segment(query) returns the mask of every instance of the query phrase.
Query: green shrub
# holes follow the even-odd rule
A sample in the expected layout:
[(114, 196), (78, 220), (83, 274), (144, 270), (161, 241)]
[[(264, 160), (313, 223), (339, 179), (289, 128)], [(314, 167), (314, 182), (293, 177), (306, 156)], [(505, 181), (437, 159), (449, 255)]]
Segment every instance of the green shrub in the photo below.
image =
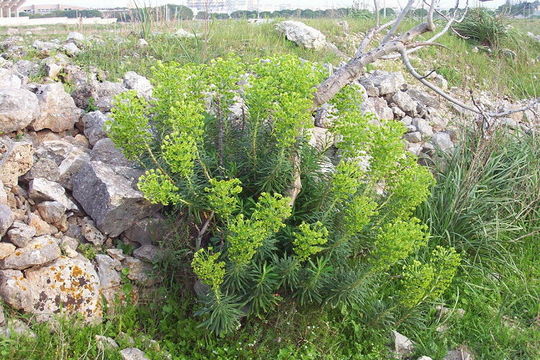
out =
[(470, 10), (463, 21), (454, 25), (454, 29), (462, 36), (478, 43), (481, 45), (496, 49), (500, 48), (502, 41), (510, 37), (511, 37), (511, 31), (505, 17), (502, 14), (496, 15), (485, 9), (479, 8)]
[[(361, 114), (359, 90), (353, 85), (347, 87), (332, 100), (334, 121), (331, 131), (338, 141), (333, 146), (314, 146), (311, 137), (313, 126), (311, 111), (315, 86), (323, 80), (324, 72), (319, 66), (292, 56), (276, 57), (247, 64), (232, 56), (215, 60), (208, 65), (157, 64), (152, 77), (154, 84), (154, 100), (148, 102), (129, 92), (118, 97), (108, 134), (129, 159), (137, 161), (147, 170), (137, 184), (149, 200), (166, 205), (187, 215), (197, 229), (207, 229), (211, 236), (205, 236), (203, 230), (192, 239), (193, 271), (208, 288), (201, 300), (202, 325), (218, 335), (236, 330), (243, 315), (263, 316), (283, 301), (295, 302), (302, 306), (354, 307), (359, 305), (382, 284), (390, 278), (389, 269), (401, 269), (401, 263), (426, 243), (429, 236), (425, 225), (411, 215), (427, 197), (434, 179), (428, 169), (417, 164), (416, 159), (406, 151), (401, 139), (404, 129), (400, 122), (376, 122), (372, 117)], [(433, 282), (438, 294), (448, 285), (456, 265), (452, 263), (447, 266), (433, 266)], [(240, 100), (246, 105), (242, 112), (233, 115), (230, 107)]]

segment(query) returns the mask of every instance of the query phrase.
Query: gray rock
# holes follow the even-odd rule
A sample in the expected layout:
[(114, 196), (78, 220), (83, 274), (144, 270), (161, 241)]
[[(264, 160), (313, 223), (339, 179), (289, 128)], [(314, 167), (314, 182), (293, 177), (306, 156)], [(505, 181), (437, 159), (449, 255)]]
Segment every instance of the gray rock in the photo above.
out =
[(23, 82), (23, 81), (21, 77), (16, 75), (16, 74), (13, 70), (3, 69), (5, 68), (0, 68), (0, 88), (15, 89), (20, 89)]
[(434, 360), (430, 357), (426, 356), (423, 356), (417, 359), (418, 360)]
[(25, 89), (9, 89), (5, 88), (0, 90), (0, 133), (8, 133), (24, 129), (33, 121), (38, 117), (40, 109), (38, 99), (35, 94)]
[(400, 72), (391, 73), (383, 71), (377, 70), (372, 73), (368, 78), (374, 86), (378, 88), (380, 96), (396, 93), (405, 84), (405, 80), (403, 76)]
[(126, 173), (122, 167), (115, 168), (98, 161), (92, 161), (85, 164), (73, 177), (73, 195), (89, 216), (93, 219), (100, 230), (111, 237), (115, 237), (119, 235), (138, 221), (155, 213), (161, 207), (152, 204), (144, 198), (143, 194), (134, 188), (135, 178), (126, 177)]
[(3, 307), (0, 303), (0, 327), (2, 327), (6, 325), (6, 320)]
[(0, 295), (7, 304), (19, 310), (38, 315), (38, 319), (45, 320), (58, 313), (63, 313), (67, 315), (79, 314), (88, 321), (97, 322), (101, 320), (102, 313), (99, 290), (99, 278), (92, 264), (80, 255), (76, 258), (61, 257), (48, 265), (25, 270), (24, 277), (22, 271), (10, 270), (0, 271)]
[(56, 201), (62, 204), (66, 209), (71, 210), (78, 210), (77, 206), (66, 196), (64, 188), (60, 184), (53, 182), (40, 178), (36, 178), (31, 181), (29, 185), (29, 195), (33, 200), (40, 201)]
[(152, 263), (158, 261), (163, 255), (162, 250), (156, 246), (152, 245), (144, 245), (134, 250), (133, 255), (135, 258)]
[(36, 75), (39, 73), (40, 68), (39, 64), (36, 63), (28, 60), (20, 60), (15, 63), (14, 68), (18, 73), (24, 76), (28, 77)]
[(97, 269), (100, 281), (100, 286), (101, 290), (115, 288), (121, 285), (121, 277), (118, 271), (121, 269), (121, 264), (119, 260), (114, 259), (107, 255), (101, 254), (97, 254), (95, 260), (97, 265)]
[(15, 219), (14, 215), (9, 206), (8, 206), (4, 204), (0, 204), (0, 238), (4, 236), (13, 223)]
[(433, 130), (432, 128), (426, 120), (421, 118), (414, 118), (412, 122), (412, 126), (413, 124), (420, 133), (421, 133), (423, 138), (429, 138), (433, 136)]
[(422, 140), (422, 135), (420, 132), (416, 131), (415, 132), (411, 132), (404, 135), (404, 139), (409, 142), (412, 143), (420, 143)]
[(136, 348), (127, 348), (119, 352), (122, 358), (122, 360), (149, 360), (146, 356), (144, 352)]
[(8, 232), (7, 237), (9, 241), (19, 247), (25, 247), (31, 242), (33, 238), (36, 234), (36, 229), (33, 227), (21, 222), (16, 221)]
[(0, 179), (0, 204), (7, 204), (8, 198), (6, 190), (2, 181)]
[(374, 98), (370, 97), (367, 102), (369, 111), (375, 114), (378, 118), (386, 120), (390, 120), (394, 118), (394, 114), (391, 108), (389, 107), (387, 102), (382, 98), (378, 97)]
[(92, 161), (98, 161), (114, 166), (129, 167), (133, 167), (134, 163), (126, 159), (120, 150), (114, 145), (113, 141), (109, 138), (103, 138), (95, 143), (90, 155)]
[(360, 77), (359, 82), (365, 89), (369, 97), (380, 97), (379, 90), (368, 77)]
[(82, 33), (76, 32), (70, 32), (67, 37), (67, 41), (70, 42), (81, 43), (85, 41), (85, 37)]
[(125, 260), (125, 256), (123, 253), (122, 249), (112, 248), (114, 249), (107, 249), (106, 251), (108, 255), (112, 258), (116, 260), (121, 261)]
[(433, 135), (431, 140), (434, 146), (444, 152), (448, 152), (454, 148), (454, 145), (451, 139), (449, 134), (445, 132), (438, 132)]
[(41, 111), (40, 115), (31, 125), (32, 129), (36, 131), (44, 129), (49, 129), (55, 132), (60, 132), (73, 129), (80, 116), (81, 111), (77, 108), (73, 99), (64, 89), (63, 83), (54, 83), (40, 86), (37, 93), (38, 98)]
[(298, 21), (284, 21), (277, 24), (276, 28), (280, 33), (284, 34), (287, 39), (305, 48), (319, 50), (326, 48), (328, 44), (325, 35), (318, 30)]
[(445, 356), (443, 360), (474, 360), (474, 356), (473, 355), (467, 347), (463, 346), (460, 347), (454, 350), (449, 351)]
[(59, 49), (60, 47), (61, 46), (57, 43), (53, 42), (46, 42), (39, 40), (35, 40), (32, 46), (37, 50), (40, 52), (45, 55), (49, 55), (54, 51)]
[(85, 114), (82, 119), (84, 127), (84, 134), (88, 139), (89, 143), (93, 146), (99, 140), (107, 137), (104, 127), (106, 122), (110, 120), (110, 117), (104, 114), (100, 111), (96, 111)]
[(32, 331), (28, 325), (21, 320), (17, 319), (9, 319), (6, 326), (0, 329), (0, 337), (8, 338), (17, 337), (23, 337), (36, 338), (36, 334)]
[(55, 201), (46, 201), (38, 204), (36, 208), (39, 214), (43, 220), (50, 224), (58, 224), (63, 218), (66, 211), (66, 207), (59, 202)]
[(81, 51), (74, 42), (69, 42), (62, 46), (62, 50), (68, 55), (73, 57), (74, 56), (75, 56), (82, 52)]
[(407, 93), (402, 91), (397, 91), (392, 97), (392, 101), (402, 110), (406, 113), (412, 113), (416, 110), (417, 104)]
[(61, 256), (61, 252), (56, 239), (48, 235), (44, 235), (34, 239), (27, 246), (20, 248), (14, 253), (3, 259), (0, 263), (0, 269), (9, 269), (22, 270), (34, 266), (43, 265), (53, 261)]
[(428, 107), (439, 108), (440, 104), (439, 100), (435, 97), (422, 90), (414, 89), (413, 90), (412, 88), (407, 90), (407, 94), (414, 100), (423, 105)]
[(141, 245), (150, 245), (157, 244), (163, 237), (165, 233), (166, 226), (165, 219), (158, 214), (155, 216), (146, 218), (139, 221), (129, 228), (123, 234), (127, 239), (133, 242), (139, 243)]
[(106, 81), (97, 84), (96, 89), (96, 101), (95, 105), (103, 112), (108, 112), (112, 109), (113, 105), (114, 97), (126, 91), (126, 89), (122, 83), (117, 83)]
[(97, 348), (102, 352), (108, 350), (115, 349), (119, 347), (115, 340), (109, 337), (99, 335), (95, 335), (95, 339)]
[(152, 97), (153, 86), (148, 79), (132, 71), (125, 73), (123, 80), (123, 83), (126, 88), (137, 92), (138, 96), (148, 99)]
[(414, 350), (414, 344), (410, 339), (396, 331), (392, 331), (392, 336), (394, 344), (394, 349), (393, 349), (399, 358), (403, 358), (407, 356), (412, 354)]
[(25, 180), (29, 181), (35, 178), (43, 178), (50, 181), (58, 182), (60, 175), (59, 166), (53, 160), (46, 158), (38, 158), (32, 167), (29, 172), (24, 175)]

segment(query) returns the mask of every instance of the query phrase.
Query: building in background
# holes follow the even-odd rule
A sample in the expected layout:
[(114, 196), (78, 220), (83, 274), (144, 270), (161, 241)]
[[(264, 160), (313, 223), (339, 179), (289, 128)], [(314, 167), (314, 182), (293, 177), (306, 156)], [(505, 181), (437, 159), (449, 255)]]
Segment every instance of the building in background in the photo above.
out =
[(30, 15), (40, 15), (49, 14), (58, 11), (82, 10), (89, 10), (89, 8), (85, 7), (57, 4), (45, 4), (43, 5), (33, 5), (20, 8), (20, 11)]
[(13, 17), (19, 17), (19, 14), (22, 6), (25, 1), (26, 0), (0, 0), (0, 17), (4, 17), (8, 18)]
[(229, 4), (231, 0), (188, 0), (186, 5), (190, 8), (197, 11), (197, 12), (202, 11), (210, 13), (220, 13), (227, 12)]

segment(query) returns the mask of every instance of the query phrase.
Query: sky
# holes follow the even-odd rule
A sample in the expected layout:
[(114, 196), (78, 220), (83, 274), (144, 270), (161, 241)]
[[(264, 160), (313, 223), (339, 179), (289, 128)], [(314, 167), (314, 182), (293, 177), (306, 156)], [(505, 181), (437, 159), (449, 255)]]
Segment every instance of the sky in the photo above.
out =
[[(260, 5), (276, 3), (289, 3), (294, 8), (332, 8), (352, 6), (353, 0), (259, 0)], [(130, 0), (27, 0), (24, 5), (43, 4), (51, 4), (60, 3), (64, 5), (76, 5), (88, 7), (123, 7), (127, 5)], [(178, 0), (139, 0), (139, 2), (154, 5), (169, 3), (183, 4), (186, 1)], [(387, 7), (397, 7), (405, 5), (406, 0), (379, 0), (380, 6), (385, 2)], [(493, 0), (482, 5), (492, 7), (497, 7), (505, 3), (505, 0)], [(453, 6), (456, 0), (440, 0), (441, 7), (446, 8)], [(364, 0), (360, 1), (371, 4), (372, 0)], [(479, 0), (471, 0), (471, 4), (475, 4)]]

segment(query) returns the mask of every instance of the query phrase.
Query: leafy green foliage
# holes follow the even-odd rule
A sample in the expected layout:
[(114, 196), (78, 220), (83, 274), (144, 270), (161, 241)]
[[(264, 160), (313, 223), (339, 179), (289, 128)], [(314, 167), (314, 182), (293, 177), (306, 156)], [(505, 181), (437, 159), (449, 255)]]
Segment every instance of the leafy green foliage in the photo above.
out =
[[(405, 128), (398, 122), (374, 122), (372, 117), (362, 114), (358, 89), (353, 85), (344, 89), (332, 102), (336, 120), (331, 130), (339, 140), (333, 145), (336, 156), (310, 145), (314, 88), (325, 77), (321, 67), (293, 56), (279, 56), (244, 65), (233, 55), (202, 66), (157, 65), (153, 79), (156, 86), (153, 100), (147, 105), (133, 96), (119, 100), (109, 132), (112, 139), (131, 159), (135, 156), (148, 170), (139, 182), (139, 188), (151, 200), (190, 214), (192, 223), (206, 219), (211, 238), (208, 242), (201, 233), (194, 239), (196, 252), (192, 261), (193, 272), (213, 291), (201, 298), (202, 325), (218, 335), (237, 329), (243, 315), (265, 316), (284, 301), (292, 301), (304, 306), (357, 307), (377, 291), (376, 283), (385, 277), (428, 242), (427, 227), (411, 216), (415, 209), (428, 195), (434, 178), (405, 149), (401, 137)], [(127, 132), (135, 127), (141, 140), (135, 145)], [(299, 182), (303, 185), (296, 200), (290, 197)], [(329, 171), (320, 165), (324, 162), (333, 164)], [(450, 282), (452, 273), (440, 273)], [(443, 289), (447, 283), (433, 279)], [(126, 100), (134, 101), (134, 108), (127, 106)], [(232, 110), (242, 108), (241, 114)]]

